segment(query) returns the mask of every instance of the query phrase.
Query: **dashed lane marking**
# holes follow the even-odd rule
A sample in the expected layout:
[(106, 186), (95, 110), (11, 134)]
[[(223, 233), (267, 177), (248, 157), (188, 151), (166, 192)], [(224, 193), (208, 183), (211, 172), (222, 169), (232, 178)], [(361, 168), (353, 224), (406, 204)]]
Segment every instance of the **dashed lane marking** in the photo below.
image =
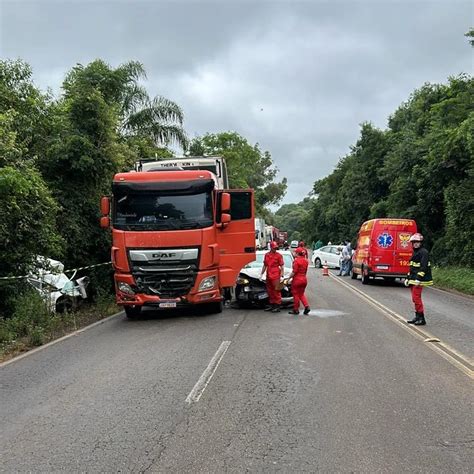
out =
[(416, 337), (424, 342), (429, 342), (428, 347), (434, 351), (461, 371), (470, 378), (474, 380), (474, 364), (468, 357), (462, 354), (427, 331), (417, 326), (408, 325), (405, 318), (398, 313), (392, 310), (362, 291), (343, 281), (330, 274), (331, 278), (357, 295), (382, 312), (382, 314)]
[(190, 404), (193, 403), (197, 403), (201, 397), (212, 378), (219, 365), (231, 343), (231, 341), (223, 341), (217, 350), (213, 357), (197, 382), (187, 397), (185, 401)]

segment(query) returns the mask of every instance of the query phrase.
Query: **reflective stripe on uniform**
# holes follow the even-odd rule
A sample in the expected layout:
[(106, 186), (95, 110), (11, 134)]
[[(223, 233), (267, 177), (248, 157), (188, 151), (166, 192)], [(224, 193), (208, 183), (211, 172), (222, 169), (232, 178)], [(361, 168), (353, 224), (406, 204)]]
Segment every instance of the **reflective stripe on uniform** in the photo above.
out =
[(431, 286), (433, 285), (433, 281), (426, 281), (428, 282), (417, 280), (408, 280), (408, 284), (410, 285), (417, 286)]

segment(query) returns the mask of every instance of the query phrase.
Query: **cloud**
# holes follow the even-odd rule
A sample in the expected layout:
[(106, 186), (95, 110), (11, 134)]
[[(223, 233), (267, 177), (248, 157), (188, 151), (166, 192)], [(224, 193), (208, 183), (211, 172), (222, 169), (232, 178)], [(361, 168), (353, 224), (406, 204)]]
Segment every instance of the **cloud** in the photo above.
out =
[(256, 5), (252, 2), (118, 2), (108, 1), (91, 3), (59, 2), (2, 3), (0, 48), (3, 56), (22, 57), (33, 65), (37, 84), (58, 89), (63, 74), (77, 62), (85, 63), (99, 57), (115, 65), (133, 59), (143, 62), (148, 73), (147, 86), (151, 94), (159, 94), (177, 102), (185, 112), (185, 126), (191, 136), (228, 130), (234, 130), (271, 153), (282, 177), (288, 177), (288, 193), (284, 202), (298, 202), (311, 190), (314, 182), (330, 173), (339, 160), (357, 140), (360, 122), (369, 121), (383, 128), (388, 117), (413, 90), (426, 82), (444, 82), (449, 75), (472, 71), (472, 51), (463, 35), (471, 27), (472, 6), (470, 2), (411, 1), (381, 2), (359, 0), (352, 2), (266, 1)]

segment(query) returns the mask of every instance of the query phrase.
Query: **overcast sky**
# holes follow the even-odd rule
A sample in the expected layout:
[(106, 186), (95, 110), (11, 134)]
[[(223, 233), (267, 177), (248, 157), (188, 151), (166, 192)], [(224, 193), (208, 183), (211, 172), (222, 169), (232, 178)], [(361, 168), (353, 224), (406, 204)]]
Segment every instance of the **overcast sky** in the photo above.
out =
[(0, 0), (0, 53), (2, 58), (22, 58), (32, 65), (36, 84), (45, 90), (48, 86), (58, 93), (65, 72), (77, 63), (85, 64), (100, 57), (114, 66), (132, 59), (144, 63), (148, 76), (147, 87), (151, 95), (162, 95), (178, 103), (185, 112), (185, 129), (191, 138), (209, 132), (236, 131), (271, 154), (281, 177), (288, 177), (288, 191), (283, 203), (298, 202), (311, 191), (314, 181), (328, 175), (357, 139), (361, 122), (370, 121), (379, 127), (385, 127), (388, 115), (417, 88), (425, 82), (446, 82), (447, 76), (473, 72), (473, 52), (463, 34), (474, 26), (473, 1), (453, 0), (389, 0), (329, 1), (258, 0), (208, 1), (192, 0), (158, 1), (71, 1), (10, 1)]

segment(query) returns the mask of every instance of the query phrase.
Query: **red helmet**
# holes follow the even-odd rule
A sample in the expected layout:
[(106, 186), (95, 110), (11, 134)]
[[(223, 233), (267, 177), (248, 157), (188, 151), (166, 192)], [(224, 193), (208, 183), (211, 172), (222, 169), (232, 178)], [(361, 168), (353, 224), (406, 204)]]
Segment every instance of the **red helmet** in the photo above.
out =
[(305, 256), (305, 252), (306, 253), (304, 248), (298, 247), (295, 251), (296, 255), (301, 256)]
[(273, 241), (271, 241), (270, 244), (270, 249), (278, 249), (279, 246), (277, 242)]
[(305, 245), (304, 241), (301, 240), (301, 242), (300, 240), (298, 246), (300, 247), (304, 247)]
[(419, 233), (416, 233), (412, 235), (409, 240), (411, 242), (422, 242), (423, 240), (423, 235)]

